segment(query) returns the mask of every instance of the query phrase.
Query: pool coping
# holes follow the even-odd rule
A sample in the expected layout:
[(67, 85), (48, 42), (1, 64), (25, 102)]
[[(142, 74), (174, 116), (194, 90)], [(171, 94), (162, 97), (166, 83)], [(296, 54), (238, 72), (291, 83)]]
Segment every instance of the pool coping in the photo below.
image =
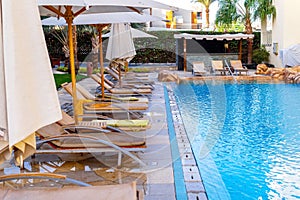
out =
[(164, 92), (166, 109), (169, 135), (173, 165), (174, 181), (175, 188), (176, 194), (176, 198), (181, 200), (190, 199), (206, 200), (208, 199), (197, 164), (192, 150), (191, 145), (186, 132), (175, 98), (174, 92), (165, 85), (164, 86)]

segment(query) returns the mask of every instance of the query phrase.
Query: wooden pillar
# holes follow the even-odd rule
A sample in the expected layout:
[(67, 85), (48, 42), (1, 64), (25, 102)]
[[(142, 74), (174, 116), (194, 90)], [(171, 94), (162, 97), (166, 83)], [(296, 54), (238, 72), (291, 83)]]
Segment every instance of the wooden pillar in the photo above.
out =
[(184, 38), (183, 43), (183, 50), (184, 56), (183, 54), (184, 58), (184, 71), (187, 71), (187, 54), (186, 49), (187, 51), (186, 47), (187, 48), (186, 38)]
[(74, 16), (71, 9), (72, 8), (71, 6), (67, 6), (66, 9), (66, 14), (65, 19), (68, 25), (68, 37), (69, 41), (70, 61), (71, 74), (72, 86), (73, 106), (73, 112), (75, 123), (76, 124), (78, 124), (78, 120), (79, 106), (77, 99), (76, 81), (75, 66), (74, 54), (73, 35), (72, 24), (74, 17)]
[(243, 39), (239, 40), (239, 48), (238, 59), (241, 60), (242, 60), (242, 40)]

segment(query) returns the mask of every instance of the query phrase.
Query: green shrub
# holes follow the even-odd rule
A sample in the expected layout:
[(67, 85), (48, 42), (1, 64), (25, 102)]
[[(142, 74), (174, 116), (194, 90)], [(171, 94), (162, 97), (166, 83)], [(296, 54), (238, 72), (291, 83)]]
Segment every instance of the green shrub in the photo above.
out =
[(61, 66), (56, 69), (58, 71), (64, 72), (68, 72), (68, 67)]
[(268, 62), (269, 60), (270, 53), (267, 51), (265, 47), (261, 47), (261, 48), (253, 50), (253, 62), (257, 64), (259, 64), (263, 62)]
[[(69, 74), (54, 74), (55, 84), (56, 82), (56, 87), (57, 89), (61, 87), (61, 84), (67, 82), (71, 82), (71, 75)], [(81, 75), (77, 75), (76, 78), (77, 81), (79, 81), (85, 78), (87, 78), (87, 76)]]

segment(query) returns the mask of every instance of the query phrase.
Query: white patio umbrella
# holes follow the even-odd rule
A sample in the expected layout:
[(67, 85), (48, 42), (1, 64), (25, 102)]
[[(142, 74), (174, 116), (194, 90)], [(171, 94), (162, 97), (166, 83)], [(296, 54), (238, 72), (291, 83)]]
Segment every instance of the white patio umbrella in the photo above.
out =
[[(155, 16), (146, 14), (141, 14), (134, 12), (116, 12), (112, 13), (104, 13), (88, 14), (84, 14), (80, 15), (73, 20), (73, 25), (85, 25), (87, 24), (92, 25), (97, 28), (98, 32), (99, 42), (99, 52), (101, 72), (102, 92), (102, 98), (104, 98), (104, 71), (102, 43), (102, 30), (107, 24), (118, 23), (143, 23), (153, 21), (163, 21), (164, 19), (160, 17)], [(49, 17), (50, 18), (43, 19), (42, 22), (43, 25), (54, 25), (63, 26), (67, 25), (65, 18)], [(132, 28), (133, 36), (135, 38), (146, 37), (150, 37), (157, 38), (154, 36), (146, 33)], [(105, 34), (107, 38), (110, 35)]]
[[(106, 58), (111, 61), (118, 59), (120, 59), (129, 62), (136, 54), (130, 25), (127, 22), (126, 24), (122, 23), (118, 23), (116, 24), (112, 24), (111, 28), (111, 32), (108, 43), (106, 55)], [(120, 83), (119, 83), (121, 86), (121, 76), (120, 65), (119, 68), (119, 74), (120, 78), (119, 79)]]
[[(145, 14), (141, 14), (134, 12), (115, 12), (111, 13), (102, 13), (88, 14), (84, 14), (80, 15), (73, 20), (73, 25), (79, 25), (98, 24), (102, 24), (121, 23), (143, 23), (153, 21), (160, 21), (164, 20), (163, 18), (156, 16)], [(65, 18), (49, 17), (47, 18), (42, 20), (42, 25), (54, 25), (63, 26), (67, 25)]]
[[(21, 3), (17, 0), (12, 0), (8, 1), (0, 1), (0, 84), (0, 128), (2, 135), (1, 139), (5, 140), (9, 146), (10, 151), (14, 151), (17, 164), (22, 164), (22, 160), (35, 151), (35, 131), (42, 127), (57, 121), (61, 119), (61, 114), (59, 102), (44, 37), (43, 31), (41, 25), (38, 7), (35, 0), (29, 0), (25, 3)], [(8, 158), (1, 155), (2, 159)]]
[[(157, 37), (153, 35), (147, 33), (137, 29), (130, 27), (131, 29), (132, 37), (135, 38), (153, 38), (157, 39)], [(110, 37), (110, 32), (107, 33), (102, 36), (103, 38), (108, 37)]]
[[(138, 0), (140, 1), (132, 0), (115, 0), (111, 1), (105, 0), (67, 0), (63, 1), (59, 0), (38, 0), (38, 4), (40, 5), (40, 14), (46, 16), (59, 16), (65, 18), (68, 25), (68, 33), (70, 53), (70, 59), (71, 73), (72, 85), (73, 97), (74, 115), (75, 123), (79, 122), (78, 121), (78, 114), (80, 105), (77, 100), (76, 87), (75, 64), (74, 59), (74, 55), (72, 31), (72, 25), (74, 18), (78, 16), (83, 13), (88, 14), (94, 13), (129, 12), (140, 12), (144, 9), (149, 8), (156, 8), (168, 10), (174, 10), (178, 8), (153, 0)], [(103, 66), (100, 71), (103, 75)]]

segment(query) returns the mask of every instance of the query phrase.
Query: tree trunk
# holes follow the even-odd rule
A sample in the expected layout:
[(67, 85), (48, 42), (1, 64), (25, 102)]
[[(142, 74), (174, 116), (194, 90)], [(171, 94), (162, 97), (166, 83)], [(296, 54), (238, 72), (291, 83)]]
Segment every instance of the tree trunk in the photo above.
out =
[(267, 19), (261, 19), (261, 45), (263, 46), (267, 44), (268, 43), (267, 38)]
[(210, 13), (208, 6), (206, 9), (206, 26), (208, 29), (210, 25), (209, 16), (209, 11)]
[[(248, 54), (247, 55), (247, 63), (250, 64), (252, 63), (252, 59), (253, 43), (253, 39), (247, 39)], [(252, 28), (250, 17), (247, 17), (246, 20), (245, 26), (246, 30), (246, 34), (251, 34), (253, 33)]]
[(98, 57), (99, 53), (98, 51), (99, 47), (98, 49), (99, 45), (99, 40), (97, 36), (98, 35), (93, 35), (92, 39), (91, 37), (92, 43), (92, 58), (93, 68), (96, 69), (98, 68)]

